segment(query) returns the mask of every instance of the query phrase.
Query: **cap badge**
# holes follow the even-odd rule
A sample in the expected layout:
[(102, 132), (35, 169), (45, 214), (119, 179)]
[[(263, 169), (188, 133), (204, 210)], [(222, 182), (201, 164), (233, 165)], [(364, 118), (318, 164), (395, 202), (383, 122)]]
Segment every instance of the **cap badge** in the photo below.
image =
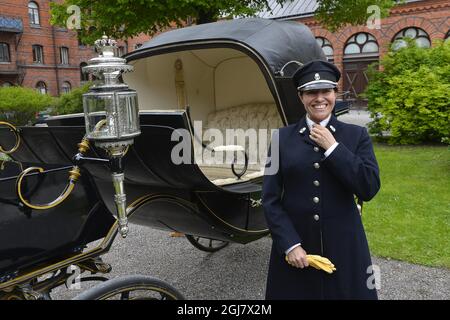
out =
[(319, 73), (316, 73), (315, 76), (315, 80), (317, 81), (321, 79)]

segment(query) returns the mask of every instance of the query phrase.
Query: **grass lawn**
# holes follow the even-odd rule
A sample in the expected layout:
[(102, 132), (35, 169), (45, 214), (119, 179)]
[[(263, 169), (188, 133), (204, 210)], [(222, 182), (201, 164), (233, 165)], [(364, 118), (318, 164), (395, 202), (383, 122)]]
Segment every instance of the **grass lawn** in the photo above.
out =
[(364, 205), (363, 219), (372, 255), (391, 258), (429, 266), (434, 266), (450, 268), (450, 147), (426, 146), (396, 147), (379, 144), (375, 144), (375, 151), (380, 168), (381, 182), (381, 189), (375, 198)]

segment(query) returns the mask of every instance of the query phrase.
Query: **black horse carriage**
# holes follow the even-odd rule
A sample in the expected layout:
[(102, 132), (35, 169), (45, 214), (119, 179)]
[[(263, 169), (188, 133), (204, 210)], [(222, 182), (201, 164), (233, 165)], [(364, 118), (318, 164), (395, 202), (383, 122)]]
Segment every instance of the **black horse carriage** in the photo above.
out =
[[(136, 71), (122, 75), (125, 82), (139, 94), (140, 134), (124, 156), (125, 188), (129, 205), (126, 212), (131, 222), (151, 227), (183, 233), (197, 247), (206, 251), (219, 250), (231, 242), (244, 244), (268, 235), (261, 204), (263, 170), (272, 130), (298, 121), (304, 113), (290, 75), (302, 64), (314, 59), (326, 59), (310, 30), (302, 24), (251, 18), (194, 26), (163, 33), (125, 57)], [(93, 146), (88, 150), (81, 142), (85, 134), (84, 114), (49, 117), (44, 125), (16, 127), (5, 123), (0, 124), (0, 151), (8, 151), (11, 161), (0, 161), (0, 299), (50, 299), (50, 291), (65, 282), (71, 274), (65, 269), (74, 265), (82, 271), (104, 274), (112, 268), (99, 258), (109, 250), (118, 231), (112, 185), (108, 162), (86, 161), (79, 165), (79, 172), (74, 172), (74, 156), (81, 149), (89, 159), (106, 159), (105, 151)], [(179, 299), (183, 296), (169, 285), (152, 278), (135, 276), (109, 280), (80, 296), (87, 299), (109, 298), (118, 293), (123, 300), (130, 297), (129, 293), (138, 289), (157, 293), (156, 298)], [(101, 276), (90, 280), (106, 280)]]

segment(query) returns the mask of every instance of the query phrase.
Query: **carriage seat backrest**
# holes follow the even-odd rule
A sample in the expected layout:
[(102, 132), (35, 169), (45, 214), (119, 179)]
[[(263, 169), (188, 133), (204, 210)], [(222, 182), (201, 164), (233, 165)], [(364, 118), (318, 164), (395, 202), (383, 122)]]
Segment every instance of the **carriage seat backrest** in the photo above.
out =
[[(249, 165), (249, 169), (259, 170), (264, 166), (266, 155), (267, 146), (270, 144), (271, 130), (280, 128), (283, 124), (275, 103), (254, 103), (235, 106), (217, 111), (209, 114), (207, 120), (204, 130), (211, 128), (220, 130), (224, 138), (224, 144), (227, 144), (226, 137), (226, 129), (243, 129), (240, 133), (244, 133), (249, 129), (255, 129), (258, 136), (257, 145), (252, 147), (240, 144), (248, 151), (249, 158), (258, 160), (257, 164), (254, 163)], [(260, 132), (266, 132), (265, 140), (261, 140)], [(206, 142), (209, 142), (208, 132), (205, 131)], [(235, 144), (239, 144), (238, 141), (243, 141), (237, 139)], [(223, 166), (230, 166), (228, 163)], [(262, 129), (266, 131), (258, 131)]]

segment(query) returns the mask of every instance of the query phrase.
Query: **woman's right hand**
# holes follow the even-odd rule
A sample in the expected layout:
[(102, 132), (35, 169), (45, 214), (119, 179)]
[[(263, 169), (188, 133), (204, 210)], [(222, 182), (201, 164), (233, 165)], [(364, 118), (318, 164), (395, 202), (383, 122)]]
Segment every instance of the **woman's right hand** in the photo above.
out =
[(306, 251), (300, 246), (296, 247), (290, 251), (286, 257), (287, 262), (292, 266), (303, 269), (304, 267), (308, 267), (309, 265), (306, 255), (307, 255)]

